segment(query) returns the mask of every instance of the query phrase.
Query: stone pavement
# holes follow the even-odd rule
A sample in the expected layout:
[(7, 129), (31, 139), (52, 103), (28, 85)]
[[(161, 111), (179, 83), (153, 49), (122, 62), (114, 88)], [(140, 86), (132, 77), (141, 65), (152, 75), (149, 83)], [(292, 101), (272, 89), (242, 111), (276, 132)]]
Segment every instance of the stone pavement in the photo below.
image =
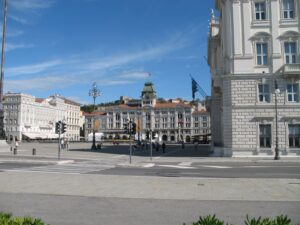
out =
[(300, 181), (297, 179), (251, 179), (239, 178), (235, 179), (211, 178), (194, 178), (172, 177), (154, 177), (132, 176), (106, 175), (78, 174), (50, 174), (31, 172), (2, 172), (0, 175), (1, 184), (0, 185), (0, 192), (7, 193), (28, 193), (58, 195), (63, 195), (93, 197), (141, 198), (150, 199), (174, 199), (197, 200), (235, 200), (258, 201), (300, 201)]

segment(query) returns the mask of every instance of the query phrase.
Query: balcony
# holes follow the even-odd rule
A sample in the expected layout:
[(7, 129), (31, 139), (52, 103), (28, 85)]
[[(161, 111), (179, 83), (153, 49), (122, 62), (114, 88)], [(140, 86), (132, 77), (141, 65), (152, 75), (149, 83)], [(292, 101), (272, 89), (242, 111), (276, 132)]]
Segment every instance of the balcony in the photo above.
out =
[(298, 64), (286, 64), (281, 67), (277, 72), (279, 74), (283, 75), (284, 78), (300, 78), (300, 63), (296, 63)]

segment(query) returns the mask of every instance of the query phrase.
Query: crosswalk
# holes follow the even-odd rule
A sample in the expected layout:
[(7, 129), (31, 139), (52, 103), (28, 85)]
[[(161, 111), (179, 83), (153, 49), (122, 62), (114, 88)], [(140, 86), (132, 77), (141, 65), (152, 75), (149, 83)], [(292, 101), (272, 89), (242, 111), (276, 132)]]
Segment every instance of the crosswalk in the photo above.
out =
[(108, 160), (102, 159), (104, 160), (88, 160), (84, 161), (68, 160), (60, 161), (54, 164), (44, 164), (36, 165), (32, 164), (29, 166), (23, 167), (25, 166), (4, 169), (0, 167), (1, 171), (27, 172), (48, 173), (78, 174), (100, 173), (105, 174), (105, 170), (113, 169), (132, 168), (139, 169), (137, 168), (149, 169), (153, 168), (160, 169), (167, 168), (177, 170), (192, 170), (203, 169), (222, 170), (248, 168), (248, 169), (273, 167), (273, 165), (253, 165), (249, 164), (243, 165), (237, 165), (222, 163), (202, 163), (190, 161), (176, 162), (154, 162), (137, 161), (131, 164), (126, 160), (125, 164), (123, 159), (112, 159)]
[(105, 162), (98, 161), (88, 162), (84, 161), (86, 162), (61, 163), (48, 165), (39, 166), (35, 166), (22, 168), (18, 168), (8, 169), (4, 171), (25, 172), (31, 172), (50, 173), (54, 173), (75, 174), (84, 174), (101, 171), (108, 169), (114, 168), (115, 166), (116, 165)]

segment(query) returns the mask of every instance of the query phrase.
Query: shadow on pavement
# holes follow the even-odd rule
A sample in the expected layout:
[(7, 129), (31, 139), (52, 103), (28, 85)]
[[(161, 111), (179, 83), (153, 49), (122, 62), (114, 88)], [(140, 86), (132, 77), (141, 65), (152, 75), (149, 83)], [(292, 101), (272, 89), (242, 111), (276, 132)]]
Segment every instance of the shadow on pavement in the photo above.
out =
[[(184, 149), (182, 149), (181, 145), (167, 145), (165, 152), (164, 154), (161, 147), (160, 147), (158, 151), (154, 148), (152, 149), (152, 153), (153, 157), (159, 156), (162, 157), (166, 156), (169, 157), (207, 157), (212, 156), (213, 152), (210, 150), (210, 146), (208, 145), (200, 145), (196, 149), (194, 145), (185, 145)], [(121, 155), (128, 155), (130, 154), (129, 145), (103, 145), (101, 149), (98, 149), (93, 151), (89, 148), (90, 149), (69, 149), (69, 151), (77, 151), (86, 152), (103, 153)], [(150, 154), (150, 146), (142, 148), (141, 146), (136, 147), (138, 148), (132, 147), (132, 154), (135, 156), (139, 156), (143, 157), (151, 155)]]

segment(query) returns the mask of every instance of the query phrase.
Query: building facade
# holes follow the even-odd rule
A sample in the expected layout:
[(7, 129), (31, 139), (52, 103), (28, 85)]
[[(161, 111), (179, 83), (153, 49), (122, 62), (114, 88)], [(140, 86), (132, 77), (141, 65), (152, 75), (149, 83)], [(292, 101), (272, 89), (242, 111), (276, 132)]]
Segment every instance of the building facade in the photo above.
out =
[(145, 140), (147, 132), (151, 131), (155, 133), (157, 141), (176, 142), (182, 141), (191, 143), (193, 136), (210, 135), (210, 117), (204, 106), (199, 103), (195, 105), (185, 101), (177, 99), (178, 100), (160, 101), (157, 98), (154, 86), (150, 81), (145, 84), (141, 94), (141, 99), (128, 99), (122, 102), (122, 104), (98, 108), (98, 111), (93, 114), (85, 114), (86, 121), (85, 124), (86, 136), (93, 131), (93, 117), (95, 116), (96, 132), (104, 133), (106, 139), (128, 139), (128, 135), (124, 131), (124, 124), (131, 120), (137, 124), (137, 133), (134, 138), (137, 140)]
[(211, 15), (208, 52), (208, 61), (211, 71), (211, 96), (212, 140), (215, 150), (220, 150), (224, 156), (259, 155), (263, 156), (274, 155), (277, 139), (281, 155), (300, 155), (300, 103), (299, 99), (300, 67), (299, 47), (300, 43), (300, 4), (299, 0), (215, 0), (215, 5), (218, 11), (218, 19), (212, 11)]
[(79, 140), (79, 133), (80, 127), (79, 123), (80, 109), (80, 104), (77, 103), (60, 96), (51, 96), (45, 99), (37, 98), (33, 96), (21, 93), (9, 93), (4, 96), (3, 106), (4, 110), (4, 125), (6, 136), (8, 140), (37, 139), (51, 139), (59, 137), (55, 132), (55, 123), (58, 121), (64, 121), (67, 125), (67, 132), (62, 136), (70, 140)]

